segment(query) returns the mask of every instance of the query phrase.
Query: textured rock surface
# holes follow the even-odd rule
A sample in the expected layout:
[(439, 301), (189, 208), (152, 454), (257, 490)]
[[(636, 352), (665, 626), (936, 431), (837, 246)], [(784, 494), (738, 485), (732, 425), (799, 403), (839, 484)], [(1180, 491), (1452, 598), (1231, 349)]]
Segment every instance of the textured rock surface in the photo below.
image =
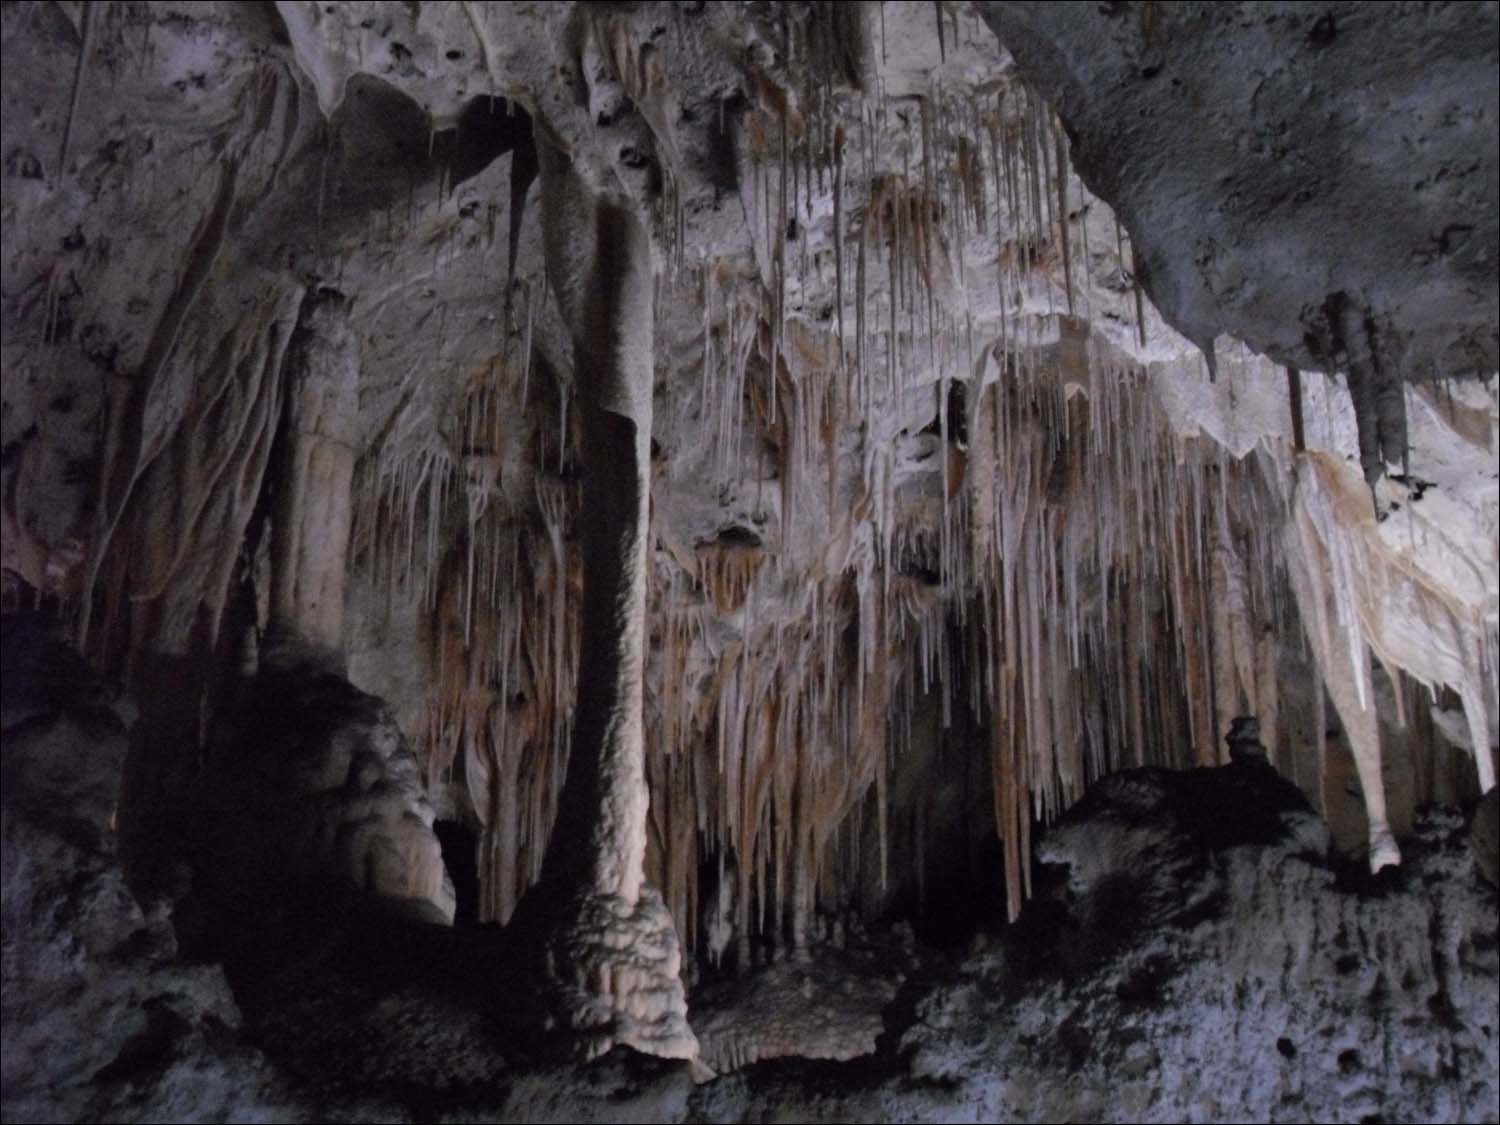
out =
[(1471, 840), (1476, 866), (1492, 884), (1500, 884), (1500, 801), (1499, 790), (1491, 790), (1480, 801), (1475, 811), (1471, 831)]
[(451, 924), (455, 908), (454, 894), (433, 829), (434, 813), (404, 736), (381, 701), (354, 688), (342, 677), (311, 666), (268, 667), (245, 685), (236, 709), (226, 718), (191, 799), (198, 829), (184, 856), (196, 870), (196, 883), (217, 909), (255, 912), (320, 893), (361, 894), (396, 913)]
[(1043, 845), (1044, 859), (1062, 869), (1058, 898), (1037, 903), (1008, 948), (971, 959), (956, 985), (939, 988), (917, 1006), (918, 1021), (904, 1038), (913, 1074), (953, 1086), (1000, 1120), (1356, 1120), (1369, 1119), (1494, 1120), (1497, 1091), (1497, 935), (1494, 891), (1481, 883), (1464, 842), (1462, 817), (1435, 811), (1422, 822), (1403, 874), (1374, 881), (1338, 872), (1326, 859), (1327, 832), (1296, 792), (1263, 765), (1233, 765), (1181, 774), (1134, 772), (1110, 778), (1073, 809)]
[(547, 1046), (588, 1062), (621, 1045), (667, 1059), (697, 1059), (699, 1043), (688, 1021), (679, 938), (659, 893), (647, 885), (640, 889), (634, 901), (581, 886), (565, 897), (545, 881), (534, 888), (507, 934), (509, 946), (504, 963), (491, 970), (500, 980), (499, 994), (507, 998), (497, 1014), (503, 1023), (542, 1037), (533, 1047)]
[(885, 1026), (883, 1012), (895, 998), (912, 958), (872, 957), (861, 962), (825, 946), (803, 956), (779, 961), (731, 982), (704, 989), (693, 996), (693, 1020), (705, 1064), (720, 1076), (762, 1061), (790, 1058), (844, 1061), (874, 1054)]
[[(262, 807), (251, 817), (224, 791), (209, 802), (248, 925), (221, 947), (253, 1034), (338, 1117), (621, 1116), (979, 1117), (1123, 1114), (1087, 1061), (1072, 1071), (988, 1039), (1000, 982), (1032, 998), (1039, 1036), (1073, 1058), (1078, 1036), (1053, 1018), (1090, 999), (1034, 975), (1016, 948), (976, 961), (965, 982), (979, 1015), (933, 1050), (962, 1061), (968, 1040), (991, 1043), (970, 1084), (922, 1045), (920, 1081), (887, 1051), (846, 1067), (771, 1062), (689, 1093), (686, 1072), (608, 1055), (594, 1071), (519, 1066), (494, 1009), (547, 1010), (519, 981), (549, 978), (598, 1051), (679, 1008), (676, 954), (793, 980), (828, 920), (909, 909), (930, 927), (958, 889), (1014, 913), (1035, 888), (1031, 838), (1103, 776), (1128, 767), (1220, 763), (1228, 718), (1255, 715), (1271, 762), (1327, 812), (1347, 853), (1416, 864), (1378, 899), (1324, 891), (1343, 870), (1286, 852), (1257, 886), (1276, 899), (1304, 863), (1303, 899), (1338, 916), (1294, 952), (1321, 974), (1351, 926), (1396, 950), (1423, 948), (1413, 879), (1452, 889), (1473, 873), (1412, 829), (1412, 808), (1439, 797), (1465, 806), (1494, 780), (1500, 638), (1500, 403), (1490, 382), (1495, 355), (1495, 6), (790, 4), (153, 3), (0, 5), (4, 249), (0, 256), (0, 495), (6, 604), (45, 604), (141, 703), (119, 817), (132, 858), (182, 854), (187, 797), (208, 758)], [(611, 480), (635, 514), (629, 605), (609, 651), (585, 633), (585, 558), (611, 530), (584, 501), (604, 443), (575, 310), (591, 239), (547, 240), (537, 215), (568, 200), (538, 179), (538, 135), (565, 154), (585, 191), (640, 218), (651, 260), (630, 253), (630, 329), (654, 323), (652, 358), (631, 379), (630, 471)], [(1071, 907), (1096, 921), (1198, 902), (1152, 944), (1214, 934), (1240, 848), (1200, 878), (1194, 829), (1106, 819), (1099, 832), (1158, 876), (1080, 884)], [(460, 934), (370, 910), (384, 894), (445, 899), (421, 790), (444, 817), (478, 830), (479, 920), (506, 924), (550, 862), (602, 893), (550, 896), (563, 926)], [(589, 697), (632, 719), (620, 754), (553, 832), (570, 747), (595, 740), (576, 707)], [(1412, 1116), (1470, 1104), (1463, 1066), (1432, 1086), (1382, 1077), (1385, 1108)], [(827, 1037), (821, 1021), (784, 1018), (776, 1001), (726, 1054), (744, 1059)], [(1401, 1020), (1422, 1016), (1401, 997), (1447, 988), (1453, 958), (1380, 969)], [(1317, 994), (1369, 1042), (1392, 1042), (1340, 984), (1305, 984), (1297, 961), (1278, 982)], [(349, 680), (273, 677), (346, 641)], [(1118, 944), (1091, 952), (1105, 999), (1135, 972)], [(909, 979), (883, 1017), (899, 1032), (927, 986)], [(1194, 1088), (1147, 1091), (1183, 1117), (1207, 1116)], [(1199, 1059), (1162, 1015), (1163, 1058)], [(184, 940), (214, 931), (213, 912), (183, 909)], [(1321, 1055), (1288, 1032), (1307, 1084)], [(1272, 1115), (1261, 1086), (1224, 1103)], [(627, 651), (642, 676), (594, 675)], [(1431, 1021), (1400, 1031), (1429, 1058)]]
[(298, 1105), (261, 1053), (238, 1041), (240, 1013), (220, 967), (181, 962), (167, 902), (141, 905), (129, 889), (118, 861), (114, 819), (133, 708), (37, 620), (6, 616), (0, 629), (0, 707), (0, 767), (3, 771), (3, 959), (3, 1067), (0, 1071), (0, 1103), (7, 1121), (298, 1119)]
[[(1500, 262), (1500, 224), (1493, 202), (1500, 191), (1500, 164), (1493, 138), (1500, 127), (1500, 18), (1493, 4), (1367, 6), (1324, 3), (1108, 4), (985, 3), (985, 15), (1024, 73), (1045, 92), (1068, 125), (1077, 169), (1090, 188), (1112, 203), (1139, 250), (1139, 277), (1159, 310), (1185, 336), (1208, 346), (1226, 332), (1281, 363), (1322, 370), (1338, 360), (1330, 332), (1357, 361), (1373, 361), (1393, 378), (1449, 377), (1466, 371), (1488, 376), (1500, 362), (1500, 316), (1493, 279)], [(1357, 330), (1346, 333), (1337, 308), (1348, 304)]]

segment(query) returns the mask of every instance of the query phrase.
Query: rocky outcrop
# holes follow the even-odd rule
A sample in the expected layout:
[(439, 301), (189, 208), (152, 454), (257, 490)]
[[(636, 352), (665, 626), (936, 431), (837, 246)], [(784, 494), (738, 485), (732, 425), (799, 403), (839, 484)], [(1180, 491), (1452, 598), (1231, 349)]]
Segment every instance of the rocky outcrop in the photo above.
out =
[(922, 1000), (904, 1041), (913, 1074), (979, 1101), (989, 1119), (1042, 1120), (1493, 1120), (1497, 1093), (1497, 916), (1494, 890), (1479, 881), (1457, 814), (1432, 809), (1420, 822), (1403, 870), (1372, 877), (1328, 859), (1328, 832), (1295, 790), (1266, 765), (1248, 762), (1184, 773), (1133, 771), (1103, 781), (1065, 817), (1039, 850), (1056, 875), (1051, 889), (999, 948), (970, 959), (956, 980)]
[(143, 904), (132, 894), (118, 860), (115, 814), (134, 707), (35, 619), (6, 616), (0, 626), (3, 679), (0, 684), (0, 768), (3, 772), (3, 898), (1, 902), (4, 1062), (0, 1074), (0, 1101), (6, 1121), (298, 1119), (298, 1107), (261, 1053), (239, 1042), (240, 1011), (218, 966), (182, 962), (166, 900)]
[(381, 701), (353, 687), (344, 678), (313, 666), (268, 667), (250, 682), (218, 735), (193, 794), (195, 837), (185, 852), (196, 872), (195, 889), (219, 911), (259, 913), (275, 905), (324, 895), (351, 896), (402, 915), (442, 924), (451, 923), (456, 905), (433, 826), (434, 814), (419, 771), (400, 730)]

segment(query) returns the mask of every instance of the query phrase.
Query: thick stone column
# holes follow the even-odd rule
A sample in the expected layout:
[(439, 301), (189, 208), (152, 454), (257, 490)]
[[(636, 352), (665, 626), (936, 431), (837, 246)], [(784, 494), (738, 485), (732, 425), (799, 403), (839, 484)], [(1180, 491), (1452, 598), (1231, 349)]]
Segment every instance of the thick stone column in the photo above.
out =
[(644, 766), (643, 694), (653, 357), (652, 261), (648, 233), (630, 203), (594, 192), (565, 156), (539, 135), (545, 250), (552, 287), (572, 338), (582, 436), (584, 589), (579, 696), (567, 774), (540, 882), (520, 903), (514, 928), (532, 955), (541, 954), (542, 1026), (566, 1032), (573, 1053), (593, 1058), (619, 1043), (665, 1057), (696, 1058), (698, 1045), (686, 1019), (678, 939), (660, 894), (643, 883), (648, 800)]
[(285, 414), (278, 460), (273, 470), (276, 487), (272, 534), (272, 575), (268, 629), (268, 656), (317, 656), (342, 671), (345, 580), (352, 513), (352, 491), (358, 416), (358, 348), (347, 322), (347, 303), (342, 294), (327, 288), (308, 292), (286, 361)]

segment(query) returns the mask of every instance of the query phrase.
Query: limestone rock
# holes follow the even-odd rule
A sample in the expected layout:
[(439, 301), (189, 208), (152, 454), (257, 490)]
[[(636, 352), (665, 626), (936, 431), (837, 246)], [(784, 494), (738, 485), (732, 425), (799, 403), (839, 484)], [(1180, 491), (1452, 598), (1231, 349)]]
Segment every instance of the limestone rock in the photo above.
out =
[(1151, 769), (1127, 771), (1102, 780), (1055, 825), (1038, 847), (1038, 859), (1066, 871), (1065, 897), (1081, 915), (1080, 924), (1100, 941), (1109, 942), (1122, 931), (1122, 920), (1112, 915), (1122, 899), (1142, 913), (1129, 924), (1169, 924), (1211, 908), (1225, 891), (1219, 869), (1203, 863), (1204, 854), (1239, 847), (1274, 843), (1315, 859), (1326, 857), (1331, 844), (1327, 829), (1295, 786), (1260, 761), (1239, 761), (1228, 766), (1180, 772)]
[(873, 1054), (885, 1025), (881, 1013), (895, 998), (901, 973), (894, 962), (860, 965), (821, 947), (803, 958), (788, 957), (721, 986), (705, 989), (694, 997), (693, 1019), (705, 1063), (720, 1075), (760, 1062), (781, 1058), (815, 1059), (844, 1061)]
[(296, 1119), (302, 1114), (262, 1055), (237, 1040), (241, 1014), (219, 967), (181, 962), (167, 903), (137, 901), (118, 862), (114, 816), (133, 708), (36, 620), (7, 616), (0, 625), (4, 727), (0, 735), (0, 767), (3, 777), (0, 925), (3, 929), (3, 1063), (0, 1067), (0, 1101), (6, 1121)]
[(1141, 251), (1140, 277), (1157, 308), (1187, 338), (1204, 342), (1228, 332), (1279, 362), (1306, 369), (1353, 362), (1383, 383), (1495, 370), (1500, 352), (1493, 274), (1500, 259), (1500, 222), (1492, 203), (1500, 170), (1494, 138), (1500, 123), (1496, 8), (1488, 3), (1398, 8), (1323, 3), (1271, 4), (1072, 5), (986, 2), (983, 14), (1025, 74), (1048, 95), (1068, 126), (1083, 181), (1113, 205)]
[(455, 911), (454, 894), (432, 826), (435, 815), (405, 738), (382, 702), (316, 665), (266, 667), (247, 687), (218, 737), (195, 795), (201, 849), (192, 857), (202, 889), (215, 901), (232, 901), (240, 909), (329, 890), (357, 894), (400, 914), (450, 925)]
[(1459, 815), (1428, 809), (1408, 844), (1407, 867), (1376, 878), (1327, 856), (1326, 834), (1301, 803), (1283, 799), (1284, 785), (1265, 767), (1233, 765), (1184, 773), (1132, 771), (1097, 787), (1041, 846), (1044, 858), (1065, 867), (995, 948), (972, 956), (955, 976), (920, 999), (903, 1043), (913, 1075), (990, 1120), (1227, 1120), (1492, 1119), (1496, 1097), (1497, 1043), (1493, 1030), (1499, 985), (1493, 891), (1477, 888)]
[(535, 1046), (553, 1046), (581, 1060), (594, 1060), (619, 1045), (668, 1059), (697, 1060), (700, 1044), (688, 1023), (679, 941), (670, 915), (655, 888), (643, 886), (633, 907), (619, 897), (580, 887), (566, 895), (549, 895), (546, 887), (535, 889), (523, 903), (508, 937), (514, 944), (514, 960), (501, 971), (502, 1021), (536, 1036)]

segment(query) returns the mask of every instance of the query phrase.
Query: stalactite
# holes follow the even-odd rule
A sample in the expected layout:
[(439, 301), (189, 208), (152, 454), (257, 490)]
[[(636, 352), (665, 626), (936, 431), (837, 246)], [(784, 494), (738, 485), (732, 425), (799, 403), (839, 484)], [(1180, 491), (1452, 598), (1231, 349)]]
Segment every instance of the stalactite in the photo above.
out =
[(59, 182), (65, 174), (67, 155), (81, 102), (92, 46), (92, 31), (95, 12), (93, 3), (81, 6), (79, 30), (80, 43), (78, 57), (76, 61), (69, 105), (60, 143), (57, 173)]
[(1072, 262), (1070, 247), (1068, 205), (1067, 201), (1068, 165), (1064, 136), (1060, 126), (1054, 121), (1053, 126), (1056, 149), (1056, 184), (1058, 196), (1058, 226), (1066, 288), (1068, 314), (1073, 315), (1075, 311)]
[(1301, 453), (1306, 449), (1301, 375), (1296, 367), (1286, 367), (1288, 386), (1293, 444), (1294, 451)]

